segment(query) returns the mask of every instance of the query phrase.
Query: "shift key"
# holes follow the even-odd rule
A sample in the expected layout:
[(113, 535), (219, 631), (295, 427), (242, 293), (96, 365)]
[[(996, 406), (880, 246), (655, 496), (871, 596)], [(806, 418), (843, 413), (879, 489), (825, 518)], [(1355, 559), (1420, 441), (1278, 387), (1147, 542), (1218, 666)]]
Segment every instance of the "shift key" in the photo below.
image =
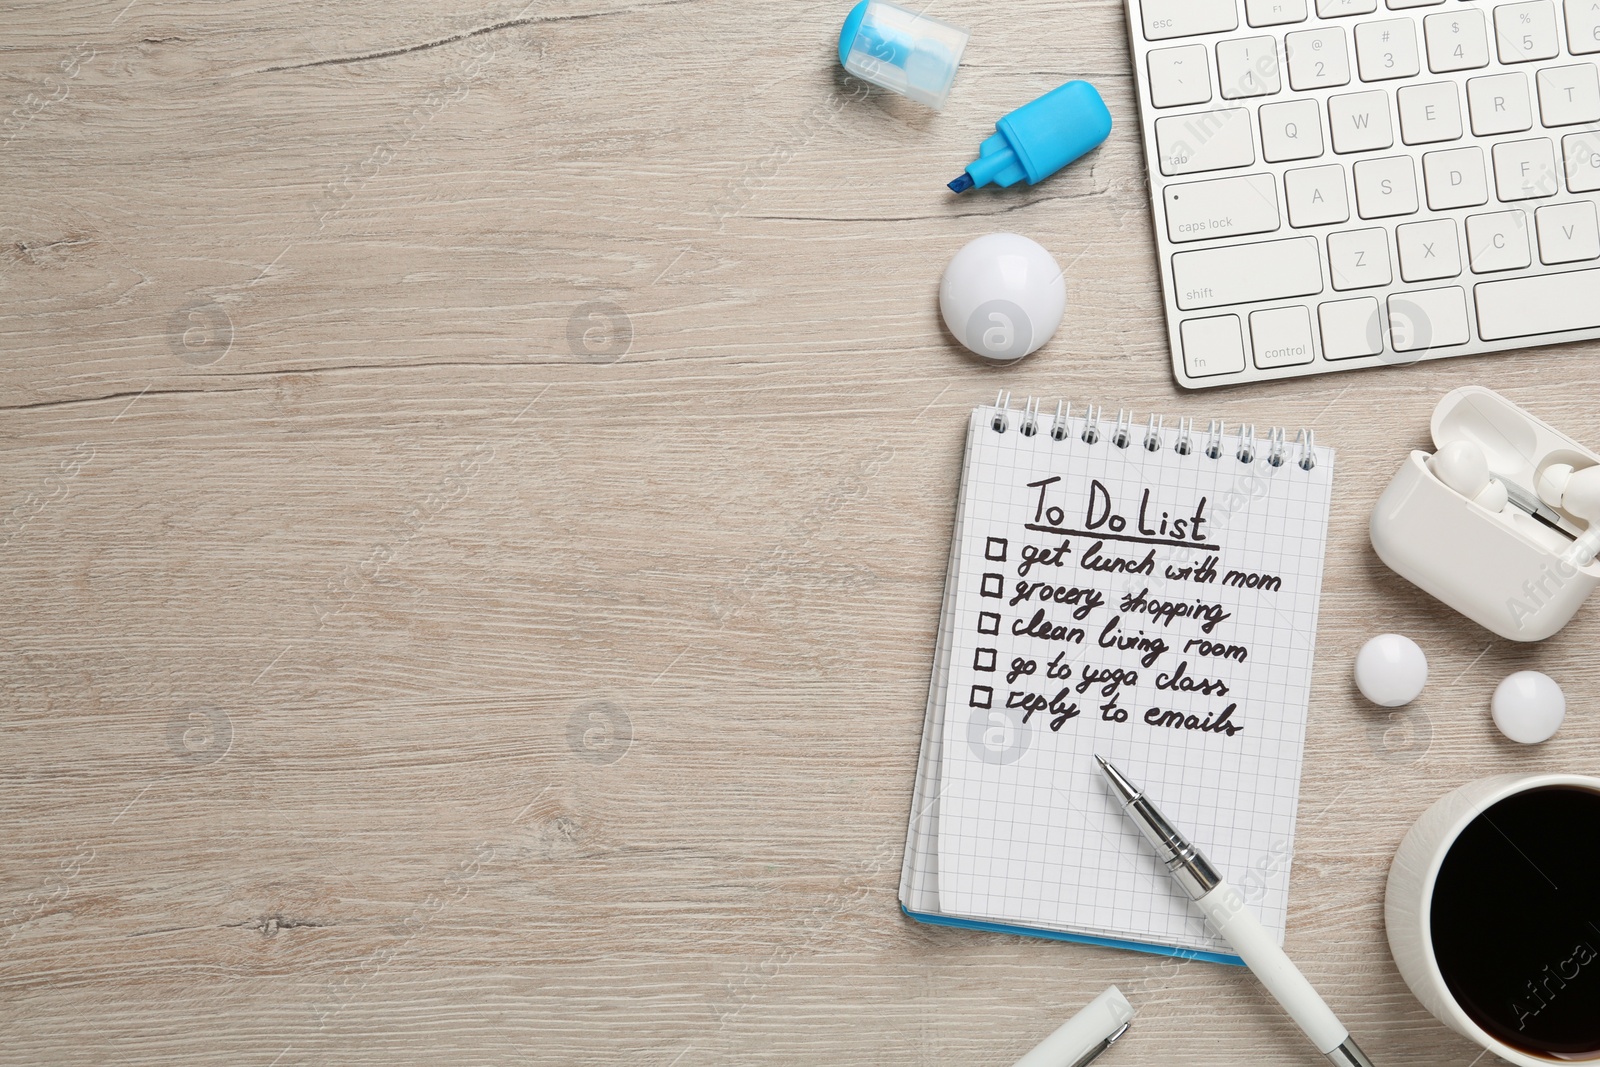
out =
[(1313, 237), (1300, 238), (1182, 252), (1173, 255), (1174, 292), (1179, 309), (1190, 310), (1313, 295), (1322, 292), (1323, 283), (1318, 240)]

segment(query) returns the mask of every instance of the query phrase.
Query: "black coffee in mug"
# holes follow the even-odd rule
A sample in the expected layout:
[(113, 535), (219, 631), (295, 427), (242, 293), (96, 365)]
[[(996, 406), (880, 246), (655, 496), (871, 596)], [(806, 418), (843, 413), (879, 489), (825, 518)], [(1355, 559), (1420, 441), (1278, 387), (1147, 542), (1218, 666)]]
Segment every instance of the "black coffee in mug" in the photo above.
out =
[(1430, 911), (1431, 940), (1441, 973), (1456, 1002), (1488, 1034), (1517, 1049), (1554, 1060), (1600, 1058), (1600, 793), (1561, 785), (1519, 793), (1492, 805), (1469, 824), (1449, 849), (1437, 876)]

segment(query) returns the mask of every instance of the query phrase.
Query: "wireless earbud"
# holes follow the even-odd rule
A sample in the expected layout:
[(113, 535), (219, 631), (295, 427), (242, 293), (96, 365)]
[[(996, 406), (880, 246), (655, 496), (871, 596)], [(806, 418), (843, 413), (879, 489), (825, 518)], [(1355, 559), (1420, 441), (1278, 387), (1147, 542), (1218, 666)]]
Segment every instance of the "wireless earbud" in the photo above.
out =
[(1537, 489), (1540, 499), (1552, 507), (1559, 508), (1587, 522), (1590, 528), (1577, 539), (1566, 560), (1578, 566), (1589, 566), (1600, 552), (1600, 465), (1576, 470), (1569, 464), (1552, 464), (1539, 476)]
[(1566, 511), (1593, 524), (1600, 520), (1600, 465), (1576, 470), (1569, 464), (1553, 464), (1540, 475), (1537, 487), (1539, 496), (1546, 504)]
[(1508, 493), (1503, 483), (1491, 477), (1486, 456), (1482, 448), (1471, 441), (1456, 440), (1439, 449), (1429, 462), (1430, 469), (1439, 480), (1452, 489), (1493, 513), (1504, 511), (1509, 499)]

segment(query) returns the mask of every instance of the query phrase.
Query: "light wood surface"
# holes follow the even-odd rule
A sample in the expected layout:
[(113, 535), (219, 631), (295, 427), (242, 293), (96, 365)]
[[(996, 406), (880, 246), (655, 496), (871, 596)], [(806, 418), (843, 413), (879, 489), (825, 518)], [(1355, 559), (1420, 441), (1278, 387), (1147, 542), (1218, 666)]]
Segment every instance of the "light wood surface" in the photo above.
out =
[[(1401, 984), (1383, 938), (1381, 895), (1390, 855), (1417, 814), (1454, 785), (1498, 771), (1600, 769), (1600, 609), (1538, 648), (1497, 641), (1385, 571), (1365, 539), (1371, 505), (1449, 387), (1488, 384), (1590, 443), (1600, 442), (1594, 344), (1196, 395), (1179, 394), (1168, 370), (1123, 19), (1118, 0), (943, 4), (929, 10), (975, 33), (948, 110), (938, 116), (843, 77), (832, 49), (846, 3), (641, 2), (60, 0), (0, 3), (0, 508), (0, 826), (0, 1064), (1006, 1064), (1112, 982), (1141, 1007), (1134, 1031), (1107, 1065), (1322, 1063), (1246, 973), (1224, 967), (911, 924), (894, 900), (967, 411), (999, 390), (1314, 430), (1339, 453), (1287, 946), (1379, 1064), (1469, 1067), (1480, 1052), (1430, 1018)], [(1069, 318), (1052, 345), (1014, 368), (989, 368), (953, 349), (936, 315), (938, 274), (964, 241), (1003, 228), (1039, 239), (1067, 268)], [(1075, 75), (1101, 87), (1120, 127), (1101, 151), (1045, 185), (954, 198), (943, 192), (1001, 114)], [(1382, 629), (1412, 634), (1432, 657), (1430, 688), (1393, 721), (1363, 706), (1348, 680), (1355, 649)], [(1569, 724), (1552, 744), (1521, 750), (1498, 738), (1485, 710), (1494, 683), (1515, 668), (1547, 669), (1569, 693)]]

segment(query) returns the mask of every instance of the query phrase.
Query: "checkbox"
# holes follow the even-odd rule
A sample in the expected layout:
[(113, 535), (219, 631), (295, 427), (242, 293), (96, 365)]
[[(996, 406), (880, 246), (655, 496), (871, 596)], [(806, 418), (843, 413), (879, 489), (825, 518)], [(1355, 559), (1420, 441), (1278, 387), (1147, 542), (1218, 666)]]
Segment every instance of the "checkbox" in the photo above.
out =
[(992, 598), (999, 598), (1003, 597), (1004, 580), (1003, 575), (996, 573), (985, 573), (982, 578), (980, 593), (983, 597)]
[(979, 648), (975, 650), (974, 669), (978, 671), (989, 672), (995, 671), (997, 659), (997, 650), (990, 648)]
[(1003, 561), (1007, 560), (1008, 538), (988, 537), (985, 558), (992, 561)]
[(979, 618), (977, 630), (980, 634), (989, 635), (997, 635), (1000, 629), (1001, 617), (998, 613), (988, 612), (981, 612)]
[(969, 706), (977, 708), (990, 708), (992, 704), (993, 691), (991, 687), (978, 685), (973, 685), (971, 691)]

